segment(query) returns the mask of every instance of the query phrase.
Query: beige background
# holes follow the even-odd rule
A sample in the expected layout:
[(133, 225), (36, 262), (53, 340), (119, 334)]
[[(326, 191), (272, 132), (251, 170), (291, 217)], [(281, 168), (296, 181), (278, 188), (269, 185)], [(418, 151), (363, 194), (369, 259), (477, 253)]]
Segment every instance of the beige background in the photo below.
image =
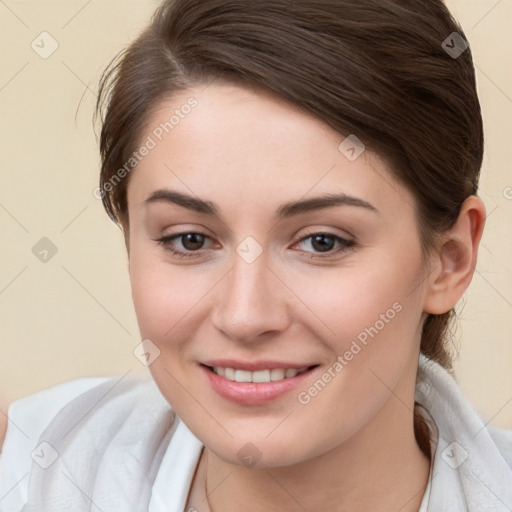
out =
[[(91, 119), (99, 75), (113, 55), (136, 36), (156, 7), (157, 1), (4, 1), (0, 2), (0, 32), (2, 36), (2, 65), (0, 69), (0, 171), (0, 222), (2, 237), (0, 259), (0, 409), (5, 412), (8, 401), (75, 377), (147, 371), (131, 353), (140, 340), (130, 294), (125, 250), (120, 230), (109, 220), (92, 191), (97, 185), (99, 159)], [(512, 428), (512, 240), (510, 226), (512, 207), (512, 177), (509, 166), (512, 155), (512, 76), (510, 56), (512, 52), (512, 0), (448, 0), (448, 6), (463, 25), (474, 54), (486, 130), (487, 145), (480, 193), (488, 208), (488, 220), (475, 277), (460, 309), (461, 319), (457, 335), (460, 351), (455, 370), (464, 390), (484, 416), (499, 426)], [(58, 252), (44, 264), (31, 251), (40, 238), (49, 237)], [(37, 37), (45, 30), (58, 44), (57, 50), (45, 60), (30, 47), (34, 39), (40, 52), (51, 48), (50, 36)], [(42, 49), (41, 37), (47, 38)]]

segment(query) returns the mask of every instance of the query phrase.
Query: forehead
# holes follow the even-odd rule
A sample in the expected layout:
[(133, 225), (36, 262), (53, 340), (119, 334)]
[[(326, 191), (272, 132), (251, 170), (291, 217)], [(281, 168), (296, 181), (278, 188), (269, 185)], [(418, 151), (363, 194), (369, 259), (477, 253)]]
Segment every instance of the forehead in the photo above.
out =
[(141, 139), (141, 144), (147, 143), (151, 148), (132, 171), (128, 188), (128, 204), (139, 205), (156, 189), (167, 187), (207, 198), (214, 198), (216, 203), (239, 201), (243, 204), (280, 204), (285, 201), (325, 193), (344, 193), (362, 198), (396, 213), (413, 205), (413, 198), (392, 176), (383, 161), (367, 149), (355, 160), (349, 159), (340, 146), (346, 138), (315, 117), (296, 106), (272, 94), (224, 83), (213, 83), (188, 89), (161, 103), (154, 109)]

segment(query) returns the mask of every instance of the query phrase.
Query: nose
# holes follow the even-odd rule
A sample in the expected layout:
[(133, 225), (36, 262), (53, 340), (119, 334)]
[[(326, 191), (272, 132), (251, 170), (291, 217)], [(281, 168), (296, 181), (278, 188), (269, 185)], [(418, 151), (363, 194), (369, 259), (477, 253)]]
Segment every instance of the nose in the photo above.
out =
[(290, 295), (283, 284), (269, 267), (264, 253), (252, 263), (247, 262), (235, 253), (233, 268), (219, 284), (217, 302), (212, 314), (214, 326), (226, 336), (235, 341), (245, 343), (255, 341), (261, 341), (271, 336), (275, 336), (286, 329), (290, 322), (290, 314), (288, 300)]

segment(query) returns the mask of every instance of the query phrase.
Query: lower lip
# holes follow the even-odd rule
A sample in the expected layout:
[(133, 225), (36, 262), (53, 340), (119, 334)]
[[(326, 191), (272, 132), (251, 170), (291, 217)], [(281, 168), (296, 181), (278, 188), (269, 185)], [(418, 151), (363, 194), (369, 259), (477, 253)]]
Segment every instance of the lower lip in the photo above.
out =
[(315, 371), (317, 367), (312, 368), (298, 375), (280, 380), (262, 383), (242, 383), (229, 380), (217, 374), (203, 365), (199, 365), (206, 375), (212, 388), (222, 397), (226, 399), (241, 405), (262, 405), (278, 398), (296, 388)]

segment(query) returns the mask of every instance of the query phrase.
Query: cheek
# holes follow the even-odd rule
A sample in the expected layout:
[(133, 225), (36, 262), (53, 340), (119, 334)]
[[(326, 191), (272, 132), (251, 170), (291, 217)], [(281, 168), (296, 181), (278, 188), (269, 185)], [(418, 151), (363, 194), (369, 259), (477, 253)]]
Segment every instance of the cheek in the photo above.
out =
[(393, 254), (387, 260), (384, 254), (361, 267), (343, 268), (329, 275), (319, 273), (314, 281), (305, 277), (295, 276), (294, 289), (299, 297), (304, 297), (308, 308), (302, 319), (307, 327), (330, 349), (331, 358), (330, 371), (324, 375), (328, 390), (311, 397), (306, 389), (305, 401), (312, 397), (313, 407), (319, 413), (332, 410), (332, 403), (338, 403), (337, 409), (339, 413), (358, 410), (364, 415), (365, 408), (369, 415), (388, 394), (388, 388), (394, 387), (419, 343), (419, 325), (422, 312), (420, 287), (413, 291), (418, 274), (421, 270), (420, 261), (412, 256), (407, 262)]
[(194, 409), (194, 404), (190, 400), (189, 392), (194, 396), (200, 396), (201, 390), (195, 388), (193, 376), (197, 370), (194, 363), (188, 356), (189, 347), (197, 336), (198, 327), (203, 320), (204, 309), (208, 307), (208, 290), (206, 277), (183, 269), (175, 268), (154, 254), (156, 251), (131, 250), (130, 263), (130, 276), (133, 301), (140, 333), (141, 339), (149, 339), (158, 347), (159, 355), (148, 368), (162, 393), (178, 412), (183, 420), (193, 422), (193, 418), (203, 411)]
[(140, 330), (143, 337), (154, 339), (158, 344), (169, 338), (181, 339), (175, 335), (190, 319), (193, 315), (194, 305), (207, 294), (206, 281), (203, 276), (197, 272), (184, 270), (173, 266), (166, 262), (160, 251), (143, 249), (136, 246), (132, 248), (130, 259), (130, 277), (133, 302)]
[(378, 255), (372, 255), (356, 264), (348, 264), (335, 269), (316, 269), (308, 273), (288, 272), (285, 280), (293, 284), (293, 291), (303, 304), (298, 303), (301, 311), (300, 321), (307, 322), (309, 328), (329, 342), (338, 355), (349, 349), (353, 340), (358, 340), (363, 344), (374, 338), (385, 339), (392, 349), (405, 342), (404, 334), (409, 333), (409, 340), (421, 313), (421, 304), (417, 293), (411, 293), (416, 278), (421, 269), (418, 261), (412, 258), (408, 261), (382, 253)]

